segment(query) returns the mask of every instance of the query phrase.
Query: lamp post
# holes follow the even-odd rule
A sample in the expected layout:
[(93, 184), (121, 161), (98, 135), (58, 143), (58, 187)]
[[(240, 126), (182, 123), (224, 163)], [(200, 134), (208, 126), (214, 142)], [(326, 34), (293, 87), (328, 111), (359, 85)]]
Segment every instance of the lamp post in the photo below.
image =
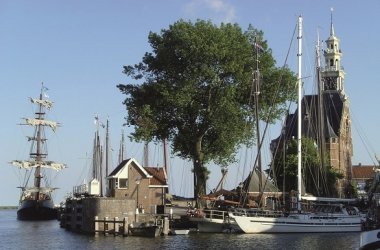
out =
[(136, 205), (135, 220), (137, 223), (137, 216), (139, 213), (139, 187), (141, 180), (141, 178), (139, 177), (137, 178), (136, 178), (135, 182), (137, 186), (136, 195), (137, 196), (136, 199)]

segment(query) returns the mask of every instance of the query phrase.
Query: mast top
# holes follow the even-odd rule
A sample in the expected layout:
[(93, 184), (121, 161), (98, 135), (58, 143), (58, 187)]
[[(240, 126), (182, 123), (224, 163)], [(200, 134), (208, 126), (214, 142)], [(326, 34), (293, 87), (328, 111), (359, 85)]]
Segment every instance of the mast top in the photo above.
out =
[(49, 90), (46, 86), (45, 87), (43, 82), (42, 81), (41, 83), (41, 87), (40, 98), (42, 101), (43, 97), (48, 98), (50, 97), (48, 95), (47, 92)]

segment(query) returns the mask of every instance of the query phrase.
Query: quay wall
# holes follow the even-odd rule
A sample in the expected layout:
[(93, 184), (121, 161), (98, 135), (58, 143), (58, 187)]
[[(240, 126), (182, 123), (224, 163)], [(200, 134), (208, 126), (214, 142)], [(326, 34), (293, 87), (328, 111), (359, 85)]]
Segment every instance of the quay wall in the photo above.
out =
[[(121, 220), (125, 219), (127, 223), (134, 222), (135, 218), (136, 203), (134, 199), (121, 199), (105, 197), (85, 197), (81, 198), (67, 199), (65, 208), (61, 216), (61, 227), (77, 232), (88, 234), (93, 234), (95, 229), (95, 215), (100, 219), (108, 218), (110, 221), (117, 217)], [(99, 222), (99, 230), (104, 230), (104, 224)], [(113, 226), (112, 223), (107, 226), (109, 231), (113, 229), (108, 226)]]

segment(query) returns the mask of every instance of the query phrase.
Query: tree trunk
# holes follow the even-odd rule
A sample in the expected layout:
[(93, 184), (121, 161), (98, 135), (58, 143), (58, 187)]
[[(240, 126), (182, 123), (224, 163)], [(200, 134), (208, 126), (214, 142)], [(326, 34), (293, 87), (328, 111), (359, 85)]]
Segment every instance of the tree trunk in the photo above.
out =
[(194, 197), (196, 201), (196, 206), (197, 208), (201, 208), (205, 206), (205, 202), (199, 198), (206, 194), (207, 169), (203, 166), (203, 154), (201, 150), (201, 143), (202, 139), (201, 137), (197, 139), (195, 147), (195, 155), (193, 163), (194, 167)]

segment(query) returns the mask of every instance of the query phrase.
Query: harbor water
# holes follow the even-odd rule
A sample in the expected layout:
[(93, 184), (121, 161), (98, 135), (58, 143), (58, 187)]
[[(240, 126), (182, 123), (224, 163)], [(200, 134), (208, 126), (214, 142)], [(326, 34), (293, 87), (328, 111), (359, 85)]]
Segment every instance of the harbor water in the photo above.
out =
[(56, 220), (39, 222), (27, 221), (18, 221), (16, 218), (16, 210), (11, 209), (7, 210), (0, 210), (0, 249), (107, 249), (217, 249), (306, 249), (327, 249), (331, 250), (336, 249), (359, 249), (360, 233), (356, 233), (294, 234), (262, 234), (258, 235), (248, 234), (205, 234), (195, 233), (187, 235), (169, 236), (165, 236), (154, 238), (111, 236), (89, 236), (76, 234), (61, 228)]

